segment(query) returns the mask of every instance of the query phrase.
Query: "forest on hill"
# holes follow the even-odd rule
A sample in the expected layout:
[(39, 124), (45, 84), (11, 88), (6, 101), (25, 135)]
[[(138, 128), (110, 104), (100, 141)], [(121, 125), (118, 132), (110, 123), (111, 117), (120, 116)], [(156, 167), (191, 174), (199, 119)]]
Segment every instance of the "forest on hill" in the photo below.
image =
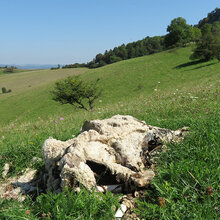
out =
[(216, 8), (216, 9), (209, 13), (208, 12), (208, 16), (205, 18), (199, 21), (198, 26), (200, 28), (205, 24), (207, 23), (212, 24), (217, 21), (220, 21), (220, 8)]
[(189, 43), (194, 42), (198, 42), (201, 38), (202, 33), (201, 28), (207, 23), (212, 24), (216, 21), (220, 21), (220, 9), (216, 7), (216, 9), (209, 13), (207, 17), (199, 21), (198, 25), (193, 26), (188, 24), (185, 19), (180, 17), (173, 19), (167, 29), (168, 34), (164, 36), (145, 37), (144, 39), (133, 42), (127, 44), (123, 44), (113, 49), (107, 50), (102, 54), (102, 53), (97, 54), (93, 60), (87, 63), (76, 63), (63, 66), (62, 68), (75, 68), (82, 67), (95, 68), (100, 67), (120, 61), (142, 56), (152, 54), (166, 50), (171, 48), (185, 46)]

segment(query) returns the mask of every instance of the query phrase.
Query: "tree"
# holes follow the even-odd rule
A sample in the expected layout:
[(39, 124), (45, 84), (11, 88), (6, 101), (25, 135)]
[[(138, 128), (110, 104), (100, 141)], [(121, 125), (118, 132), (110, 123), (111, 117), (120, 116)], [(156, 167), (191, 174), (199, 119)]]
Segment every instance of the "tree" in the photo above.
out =
[(197, 43), (193, 53), (190, 58), (193, 59), (203, 59), (206, 61), (217, 58), (220, 62), (220, 22), (216, 22), (212, 24), (214, 25), (206, 23), (202, 26), (201, 33), (201, 37), (199, 41)]
[(115, 56), (117, 55), (113, 55), (111, 56), (110, 57), (110, 63), (114, 63), (122, 60), (122, 58), (120, 57)]
[(167, 48), (171, 47), (172, 46), (185, 46), (185, 45), (193, 40), (193, 27), (187, 24), (185, 19), (181, 17), (179, 17), (172, 20), (170, 25), (167, 28), (168, 33), (165, 38), (165, 44)]
[(12, 66), (10, 67), (6, 67), (3, 72), (6, 73), (13, 73), (14, 72), (14, 68), (15, 70), (16, 68)]
[(69, 76), (68, 78), (58, 81), (55, 84), (54, 90), (52, 91), (53, 99), (54, 100), (61, 103), (62, 104), (70, 104), (78, 108), (86, 110), (91, 109), (93, 108), (94, 102), (96, 99), (100, 97), (101, 93), (99, 89), (97, 88), (97, 84), (98, 80), (94, 83), (87, 83), (75, 76)]

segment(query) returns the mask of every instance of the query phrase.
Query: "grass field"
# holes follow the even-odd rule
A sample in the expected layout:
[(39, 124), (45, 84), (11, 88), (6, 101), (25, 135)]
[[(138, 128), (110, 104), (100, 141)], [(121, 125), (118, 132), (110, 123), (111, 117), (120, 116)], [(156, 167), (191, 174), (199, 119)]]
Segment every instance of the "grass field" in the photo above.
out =
[[(1, 151), (0, 170), (6, 161), (11, 164), (10, 175), (16, 174), (26, 167), (30, 166), (31, 159), (35, 156), (41, 157), (41, 148), (44, 140), (51, 136), (61, 140), (66, 140), (78, 134), (84, 121), (96, 118), (106, 118), (116, 114), (129, 114), (141, 120), (145, 120), (147, 124), (174, 129), (186, 126), (190, 127), (190, 134), (181, 144), (168, 146), (169, 150), (161, 155), (157, 177), (153, 180), (151, 190), (147, 190), (147, 195), (145, 199), (137, 202), (136, 212), (144, 219), (218, 219), (220, 215), (220, 189), (219, 185), (220, 179), (220, 120), (219, 116), (220, 96), (220, 64), (216, 60), (204, 63), (198, 62), (191, 62), (188, 57), (191, 53), (191, 47), (186, 48), (176, 49), (152, 55), (119, 62), (100, 68), (91, 70), (83, 69), (46, 70), (18, 73), (11, 75), (0, 75), (0, 87), (12, 88), (12, 93), (0, 95), (0, 147)], [(70, 192), (62, 193), (58, 196), (53, 194), (39, 196), (36, 201), (28, 200), (22, 204), (17, 202), (0, 200), (0, 219), (38, 219), (44, 214), (50, 212), (48, 217), (60, 219), (111, 219), (113, 203), (117, 207), (117, 199), (110, 194), (104, 196), (104, 204), (100, 203), (94, 193), (90, 194), (84, 191), (77, 197)], [(51, 100), (50, 92), (56, 80), (73, 74), (80, 74), (81, 78), (87, 81), (94, 81), (99, 78), (99, 87), (103, 89), (102, 97), (98, 100), (93, 111), (87, 112), (78, 109), (74, 109), (68, 105), (61, 105)], [(164, 208), (158, 205), (158, 198), (166, 199)], [(79, 200), (79, 209), (71, 205), (71, 201)], [(212, 188), (214, 192), (211, 196), (207, 191), (208, 187)], [(86, 200), (88, 204), (88, 209), (84, 211)], [(25, 213), (30, 209), (30, 214)]]

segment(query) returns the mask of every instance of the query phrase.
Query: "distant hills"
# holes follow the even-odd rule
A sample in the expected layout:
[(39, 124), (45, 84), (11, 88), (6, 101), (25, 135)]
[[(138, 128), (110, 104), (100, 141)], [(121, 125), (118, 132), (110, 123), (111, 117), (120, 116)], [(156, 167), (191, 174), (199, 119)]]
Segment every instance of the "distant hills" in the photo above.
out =
[(19, 69), (50, 69), (52, 67), (57, 67), (57, 65), (55, 64), (31, 64), (23, 65), (7, 64), (0, 64), (0, 67), (10, 66), (14, 66), (18, 68)]

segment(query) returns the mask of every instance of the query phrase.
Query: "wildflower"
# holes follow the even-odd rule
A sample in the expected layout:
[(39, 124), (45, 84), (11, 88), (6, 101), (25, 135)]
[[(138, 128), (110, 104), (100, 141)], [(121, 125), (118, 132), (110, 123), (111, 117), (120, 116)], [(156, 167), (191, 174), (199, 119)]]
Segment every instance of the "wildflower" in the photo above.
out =
[(154, 90), (155, 91), (157, 91), (156, 87)]
[(32, 145), (35, 143), (31, 142), (29, 143)]
[(100, 104), (102, 101), (103, 100), (99, 100)]
[(178, 91), (178, 89), (175, 90)]
[(35, 133), (35, 136), (38, 136), (38, 133)]
[(101, 114), (101, 112), (97, 112), (100, 114)]
[(54, 121), (54, 124), (57, 124), (58, 122), (59, 121)]
[(158, 81), (158, 84), (160, 84), (160, 81)]
[(60, 117), (60, 120), (64, 120), (64, 117)]
[(5, 136), (2, 136), (3, 141), (5, 138)]

